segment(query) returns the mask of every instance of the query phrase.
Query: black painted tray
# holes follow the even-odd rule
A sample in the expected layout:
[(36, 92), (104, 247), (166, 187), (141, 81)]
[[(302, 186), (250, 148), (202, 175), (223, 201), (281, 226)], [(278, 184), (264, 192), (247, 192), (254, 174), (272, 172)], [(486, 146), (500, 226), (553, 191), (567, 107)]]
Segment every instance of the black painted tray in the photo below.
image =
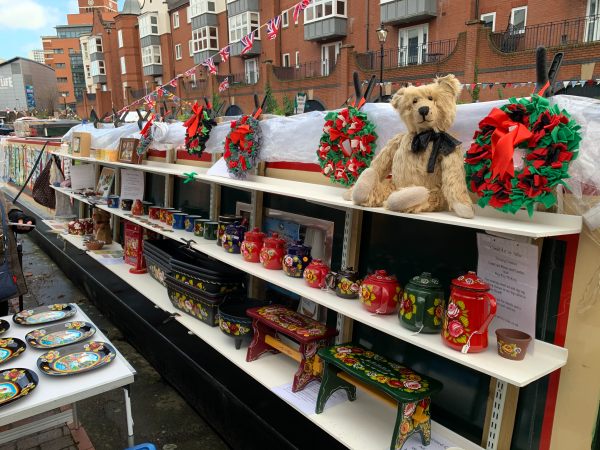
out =
[(15, 358), (26, 350), (26, 344), (21, 339), (8, 337), (0, 339), (0, 365)]
[(88, 372), (101, 367), (113, 361), (116, 356), (116, 351), (110, 344), (98, 341), (92, 341), (85, 343), (80, 343), (57, 349), (50, 350), (39, 357), (37, 361), (38, 368), (45, 374), (55, 376), (65, 376)]
[(35, 372), (28, 369), (20, 368), (13, 368), (0, 371), (0, 407), (8, 404), (26, 396), (38, 385), (39, 379)]
[(96, 333), (96, 329), (93, 324), (83, 321), (72, 321), (64, 323), (57, 324), (42, 328), (36, 329), (28, 333), (25, 337), (28, 344), (34, 348), (43, 349), (49, 349), (61, 347), (77, 343), (87, 339)]
[(75, 304), (60, 303), (62, 304), (46, 305), (35, 308), (22, 311), (13, 315), (13, 321), (18, 324), (23, 325), (38, 325), (58, 321), (71, 317), (76, 314), (77, 308)]
[(4, 334), (10, 328), (10, 324), (8, 321), (1, 319), (0, 320), (0, 335)]

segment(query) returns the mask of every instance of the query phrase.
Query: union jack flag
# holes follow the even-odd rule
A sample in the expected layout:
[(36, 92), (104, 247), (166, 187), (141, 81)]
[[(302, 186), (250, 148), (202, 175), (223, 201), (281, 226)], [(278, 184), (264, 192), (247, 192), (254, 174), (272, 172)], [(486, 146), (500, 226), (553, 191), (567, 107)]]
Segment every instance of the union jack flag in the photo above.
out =
[(222, 48), (219, 52), (220, 57), (222, 62), (226, 62), (229, 59), (230, 55), (230, 47), (228, 44), (227, 46)]
[(217, 69), (214, 63), (213, 58), (214, 57), (210, 57), (202, 63), (202, 65), (207, 67), (209, 72), (209, 74), (216, 75), (217, 73)]
[(175, 78), (171, 80), (168, 84), (173, 87), (177, 87), (178, 82), (177, 78)]
[(276, 39), (281, 25), (281, 15), (280, 15), (270, 19), (267, 23), (267, 35), (270, 40), (272, 40)]
[(241, 52), (241, 56), (251, 51), (253, 46), (254, 38), (254, 30), (247, 35), (243, 37), (242, 36), (241, 42), (244, 47), (243, 48)]
[(227, 77), (219, 84), (219, 88), (218, 89), (220, 93), (224, 92), (225, 91), (229, 88), (229, 84), (228, 77)]
[(312, 0), (300, 0), (294, 7), (293, 13), (293, 17), (294, 23), (297, 23), (300, 12), (304, 10), (308, 7)]
[(192, 68), (187, 70), (184, 74), (185, 76), (189, 77), (196, 73), (196, 67), (192, 67)]

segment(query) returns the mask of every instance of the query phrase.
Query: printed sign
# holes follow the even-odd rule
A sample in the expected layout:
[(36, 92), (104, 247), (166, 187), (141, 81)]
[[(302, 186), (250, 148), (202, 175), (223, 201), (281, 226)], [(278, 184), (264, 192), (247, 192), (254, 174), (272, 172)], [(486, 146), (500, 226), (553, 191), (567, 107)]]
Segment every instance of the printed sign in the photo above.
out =
[(0, 89), (5, 89), (12, 88), (13, 86), (13, 81), (12, 77), (0, 77)]
[(306, 104), (307, 96), (307, 94), (303, 93), (298, 93), (295, 99), (295, 114), (300, 114), (304, 113)]

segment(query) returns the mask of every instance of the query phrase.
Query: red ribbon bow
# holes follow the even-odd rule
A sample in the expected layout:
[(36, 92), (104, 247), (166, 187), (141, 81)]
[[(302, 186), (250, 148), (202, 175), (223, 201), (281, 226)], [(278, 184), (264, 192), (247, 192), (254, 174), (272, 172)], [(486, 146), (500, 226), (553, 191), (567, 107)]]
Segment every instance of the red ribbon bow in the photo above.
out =
[(486, 126), (490, 126), (495, 128), (491, 138), (491, 143), (492, 161), (491, 159), (492, 178), (499, 176), (501, 177), (507, 173), (514, 178), (514, 168), (513, 157), (515, 147), (522, 142), (528, 140), (532, 135), (528, 128), (522, 123), (512, 121), (510, 117), (503, 111), (495, 107), (486, 118), (481, 121), (480, 127)]
[(192, 116), (183, 124), (188, 130), (188, 136), (194, 136), (196, 133), (201, 122), (203, 107), (199, 106), (197, 102), (195, 102), (192, 108)]
[(251, 131), (250, 126), (246, 124), (242, 124), (235, 129), (230, 132), (230, 138), (231, 142), (239, 146), (241, 150), (246, 150), (250, 143), (250, 142), (246, 141), (246, 137)]

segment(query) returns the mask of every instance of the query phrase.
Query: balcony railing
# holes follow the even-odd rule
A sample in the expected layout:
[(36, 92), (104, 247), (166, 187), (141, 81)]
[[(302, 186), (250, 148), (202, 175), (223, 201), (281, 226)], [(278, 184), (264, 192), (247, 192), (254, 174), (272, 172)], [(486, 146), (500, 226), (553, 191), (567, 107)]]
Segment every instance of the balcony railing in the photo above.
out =
[(598, 41), (600, 40), (600, 14), (555, 22), (545, 23), (518, 28), (510, 24), (506, 31), (491, 34), (490, 39), (497, 49), (503, 52), (509, 53), (537, 48), (538, 46), (553, 47), (570, 45)]
[(274, 66), (273, 69), (275, 76), (282, 81), (289, 81), (324, 76), (331, 74), (337, 62), (333, 60), (319, 60), (317, 61), (306, 62), (295, 66), (283, 67)]
[(230, 87), (231, 86), (247, 84), (257, 84), (259, 77), (259, 72), (253, 72), (238, 73), (234, 74), (217, 75), (217, 80), (220, 84), (227, 76)]
[[(437, 63), (450, 55), (456, 46), (457, 39), (436, 41), (383, 50), (383, 68), (388, 69), (413, 65), (432, 63)], [(366, 70), (379, 70), (382, 64), (381, 51), (374, 51), (370, 52), (357, 54), (357, 64)]]

